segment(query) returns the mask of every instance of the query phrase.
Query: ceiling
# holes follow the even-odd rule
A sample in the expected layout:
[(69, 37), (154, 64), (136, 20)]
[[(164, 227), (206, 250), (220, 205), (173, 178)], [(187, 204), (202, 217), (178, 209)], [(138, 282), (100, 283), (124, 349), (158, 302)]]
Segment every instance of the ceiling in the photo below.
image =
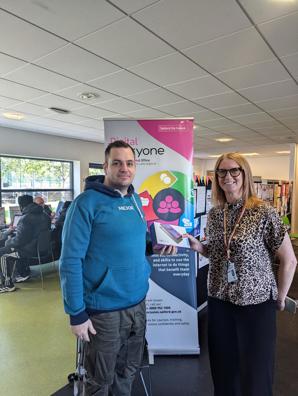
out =
[[(276, 151), (288, 149), (290, 143), (298, 143), (298, 0), (110, 0), (0, 0), (0, 125), (103, 143), (103, 118), (195, 117), (195, 152), (197, 157), (203, 158), (226, 151), (257, 152), (264, 155), (273, 155)], [(25, 114), (24, 120), (15, 121), (4, 118), (4, 112), (16, 112)], [(82, 100), (79, 95), (85, 92), (95, 93), (97, 98)], [(69, 114), (56, 114), (49, 107), (57, 107), (69, 110)], [(224, 137), (235, 139), (227, 143), (219, 143), (215, 139)]]

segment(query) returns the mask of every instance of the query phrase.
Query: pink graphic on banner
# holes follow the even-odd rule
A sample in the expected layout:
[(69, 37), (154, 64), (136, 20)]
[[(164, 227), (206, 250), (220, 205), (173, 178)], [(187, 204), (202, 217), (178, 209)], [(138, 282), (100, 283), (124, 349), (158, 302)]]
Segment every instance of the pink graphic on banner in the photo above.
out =
[(149, 134), (157, 140), (175, 151), (180, 154), (188, 160), (192, 162), (193, 150), (193, 120), (168, 120), (139, 120), (138, 122), (141, 127)]

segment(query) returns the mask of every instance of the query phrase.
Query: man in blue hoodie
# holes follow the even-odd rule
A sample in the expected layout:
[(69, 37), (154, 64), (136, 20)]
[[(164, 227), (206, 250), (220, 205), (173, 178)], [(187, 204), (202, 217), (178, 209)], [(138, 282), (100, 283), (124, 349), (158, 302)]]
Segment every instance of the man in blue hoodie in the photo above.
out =
[[(65, 310), (70, 316), (71, 329), (76, 336), (86, 341), (86, 357), (85, 364), (88, 375), (86, 395), (107, 396), (129, 396), (135, 374), (142, 360), (146, 322), (145, 299), (149, 284), (150, 266), (145, 256), (146, 246), (146, 224), (140, 199), (134, 191), (132, 184), (136, 170), (135, 155), (132, 147), (123, 141), (115, 141), (106, 148), (104, 166), (105, 176), (87, 177), (85, 191), (75, 199), (68, 211), (63, 231), (63, 239), (60, 263), (60, 274)], [(168, 246), (160, 254), (175, 254), (175, 248)]]

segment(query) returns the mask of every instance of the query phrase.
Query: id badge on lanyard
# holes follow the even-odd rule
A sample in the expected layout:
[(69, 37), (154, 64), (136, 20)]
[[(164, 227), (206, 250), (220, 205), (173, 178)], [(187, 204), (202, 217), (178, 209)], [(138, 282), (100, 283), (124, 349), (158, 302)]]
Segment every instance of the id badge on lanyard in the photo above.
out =
[(227, 279), (228, 283), (232, 283), (237, 281), (238, 279), (236, 271), (235, 264), (231, 261), (230, 256), (230, 245), (233, 238), (245, 211), (245, 207), (244, 205), (231, 233), (228, 239), (227, 234), (227, 224), (226, 207), (224, 210), (224, 244), (226, 249), (227, 261), (226, 267)]
[(234, 263), (229, 260), (227, 262), (227, 277), (228, 283), (232, 283), (237, 281), (238, 279)]

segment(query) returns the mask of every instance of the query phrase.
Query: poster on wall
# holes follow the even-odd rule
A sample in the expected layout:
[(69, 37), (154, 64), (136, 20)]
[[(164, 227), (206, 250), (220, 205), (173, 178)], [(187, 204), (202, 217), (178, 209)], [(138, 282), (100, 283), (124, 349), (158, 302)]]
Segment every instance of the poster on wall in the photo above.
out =
[[(122, 140), (128, 143), (134, 148), (136, 159), (137, 168), (134, 186), (140, 196), (149, 229), (154, 222), (182, 227), (188, 232), (192, 232), (194, 225), (194, 204), (192, 170), (193, 146), (193, 119), (129, 120), (104, 119), (105, 137), (106, 145), (116, 140)], [(164, 256), (154, 255), (149, 258), (152, 268), (149, 291), (147, 297), (147, 332), (146, 336), (150, 354), (194, 354), (199, 352), (197, 317), (196, 284), (196, 255), (191, 249), (181, 249), (176, 256)]]

